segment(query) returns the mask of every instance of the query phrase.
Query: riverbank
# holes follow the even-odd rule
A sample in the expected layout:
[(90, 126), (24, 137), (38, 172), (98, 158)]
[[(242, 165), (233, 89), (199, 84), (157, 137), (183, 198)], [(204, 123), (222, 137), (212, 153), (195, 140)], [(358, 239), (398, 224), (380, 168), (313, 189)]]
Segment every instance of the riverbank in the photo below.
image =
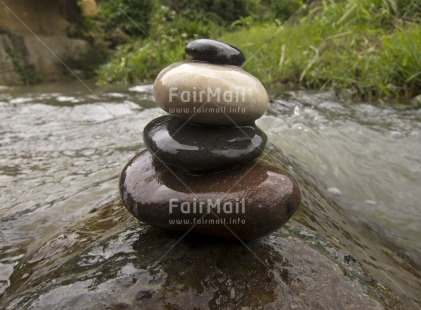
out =
[(400, 2), (399, 6), (393, 1), (380, 1), (354, 0), (340, 3), (315, 1), (308, 4), (302, 4), (285, 22), (275, 18), (258, 18), (251, 15), (240, 19), (228, 25), (217, 24), (210, 19), (187, 18), (164, 6), (160, 6), (150, 18), (148, 36), (139, 39), (134, 37), (127, 43), (119, 46), (108, 62), (97, 70), (98, 82), (102, 84), (111, 83), (128, 84), (152, 81), (162, 68), (175, 61), (187, 60), (183, 47), (189, 40), (199, 37), (209, 37), (221, 40), (237, 46), (245, 52), (247, 58), (244, 68), (262, 81), (268, 87), (280, 86), (290, 88), (326, 90), (333, 89), (339, 93), (346, 93), (353, 98), (362, 98), (369, 100), (380, 98), (407, 100), (421, 94), (421, 59), (418, 48), (421, 42), (420, 22), (421, 18), (421, 5), (407, 1)]

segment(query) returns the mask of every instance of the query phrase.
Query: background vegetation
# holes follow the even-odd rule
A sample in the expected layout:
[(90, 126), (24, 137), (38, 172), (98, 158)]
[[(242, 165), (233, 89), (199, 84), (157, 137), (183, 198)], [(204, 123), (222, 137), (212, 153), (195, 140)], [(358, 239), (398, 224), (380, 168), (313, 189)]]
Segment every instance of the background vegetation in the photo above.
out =
[(420, 1), (400, 0), (297, 1), (293, 0), (159, 0), (101, 0), (100, 11), (93, 22), (97, 32), (102, 32), (112, 53), (107, 62), (96, 71), (99, 83), (123, 83), (128, 84), (152, 81), (161, 69), (173, 62), (187, 59), (184, 49), (185, 44), (195, 38), (207, 37), (225, 41), (242, 49), (248, 59), (243, 67), (268, 85), (283, 85), (314, 89), (332, 89), (349, 92), (368, 99), (378, 97), (401, 97), (410, 98), (421, 93), (421, 5)]

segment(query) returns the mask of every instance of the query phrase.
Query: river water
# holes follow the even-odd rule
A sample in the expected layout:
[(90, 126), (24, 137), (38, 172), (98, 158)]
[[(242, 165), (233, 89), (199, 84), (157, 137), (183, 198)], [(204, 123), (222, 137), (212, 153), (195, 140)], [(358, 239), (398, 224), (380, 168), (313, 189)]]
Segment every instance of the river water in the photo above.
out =
[[(421, 257), (421, 111), (417, 109), (398, 109), (381, 107), (359, 102), (343, 103), (331, 93), (290, 92), (272, 96), (271, 108), (256, 124), (268, 134), (270, 143), (281, 150), (292, 163), (302, 183), (311, 183), (314, 191), (336, 209), (320, 209), (309, 193), (306, 201), (309, 214), (304, 210), (294, 220), (357, 259), (372, 276), (402, 299), (406, 307), (415, 309), (419, 304)], [(28, 88), (0, 88), (0, 300), (13, 300), (14, 274), (30, 252), (35, 253), (48, 240), (64, 231), (68, 226), (83, 222), (87, 215), (110, 204), (118, 204), (118, 176), (126, 162), (142, 148), (142, 129), (152, 119), (165, 114), (154, 104), (150, 85), (129, 88), (97, 89), (90, 93), (77, 84), (47, 85)]]

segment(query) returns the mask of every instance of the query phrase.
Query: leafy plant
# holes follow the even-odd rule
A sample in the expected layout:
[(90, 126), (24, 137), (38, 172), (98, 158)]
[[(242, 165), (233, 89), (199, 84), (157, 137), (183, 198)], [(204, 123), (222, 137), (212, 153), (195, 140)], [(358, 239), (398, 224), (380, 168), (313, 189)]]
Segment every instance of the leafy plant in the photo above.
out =
[(26, 65), (21, 62), (22, 57), (19, 57), (17, 51), (13, 48), (6, 48), (6, 53), (11, 60), (11, 61), (16, 72), (19, 76), (21, 80), (24, 85), (29, 85), (38, 82), (38, 78), (35, 73), (35, 72), (32, 67)]
[(99, 2), (100, 9), (97, 18), (102, 22), (105, 27), (105, 31), (109, 31), (117, 27), (123, 30), (127, 34), (131, 36), (146, 37), (149, 31), (149, 20), (152, 12), (157, 5), (157, 1), (153, 0), (103, 0)]
[[(252, 14), (238, 18), (228, 26), (224, 26), (210, 14), (204, 13), (201, 9), (190, 11), (192, 7), (182, 9), (185, 2), (167, 1), (169, 5), (156, 8), (150, 20), (150, 38), (135, 41), (118, 49), (111, 62), (104, 66), (98, 71), (101, 82), (113, 82), (134, 83), (153, 79), (160, 69), (173, 62), (187, 58), (183, 51), (185, 43), (197, 37), (212, 37), (232, 44), (243, 50), (246, 55), (245, 69), (255, 75), (267, 85), (279, 84), (318, 89), (334, 89), (340, 92), (347, 90), (366, 98), (397, 96), (411, 97), (421, 93), (421, 55), (418, 48), (421, 44), (420, 7), (415, 1), (375, 0), (361, 0), (331, 1), (315, 1), (311, 4), (307, 1), (290, 1), (301, 5), (299, 14), (295, 14), (293, 22), (278, 22), (270, 11), (270, 20), (263, 22)], [(290, 3), (281, 0), (278, 5)], [(200, 5), (193, 1), (193, 5)]]

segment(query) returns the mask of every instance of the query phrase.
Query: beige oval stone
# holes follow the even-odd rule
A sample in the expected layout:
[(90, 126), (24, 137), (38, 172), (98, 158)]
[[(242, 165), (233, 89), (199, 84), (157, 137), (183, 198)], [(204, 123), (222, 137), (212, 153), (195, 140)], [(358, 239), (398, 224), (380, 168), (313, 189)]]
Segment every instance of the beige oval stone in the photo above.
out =
[(268, 108), (269, 102), (268, 96), (264, 87), (258, 79), (237, 66), (219, 65), (196, 62), (178, 62), (163, 69), (156, 78), (154, 86), (154, 94), (156, 101), (161, 108), (171, 114), (186, 118), (194, 122), (213, 125), (227, 125), (232, 126), (251, 123), (262, 116)]

